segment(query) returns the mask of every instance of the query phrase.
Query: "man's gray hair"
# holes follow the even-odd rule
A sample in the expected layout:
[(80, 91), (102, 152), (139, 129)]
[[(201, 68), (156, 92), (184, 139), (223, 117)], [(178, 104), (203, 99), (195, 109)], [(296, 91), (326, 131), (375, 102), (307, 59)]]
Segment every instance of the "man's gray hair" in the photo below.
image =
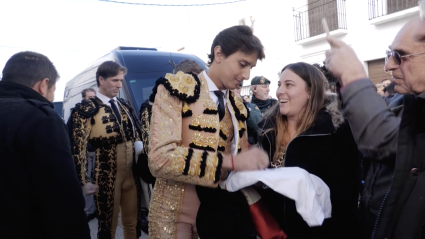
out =
[(181, 71), (185, 73), (193, 73), (197, 75), (203, 71), (205, 69), (200, 65), (196, 62), (196, 61), (188, 59), (185, 59), (180, 62), (180, 63), (176, 65), (173, 71), (173, 74), (175, 74), (179, 71)]
[(96, 91), (92, 88), (87, 88), (83, 90), (82, 93), (82, 97), (85, 98), (86, 97), (86, 93), (89, 91), (96, 93)]

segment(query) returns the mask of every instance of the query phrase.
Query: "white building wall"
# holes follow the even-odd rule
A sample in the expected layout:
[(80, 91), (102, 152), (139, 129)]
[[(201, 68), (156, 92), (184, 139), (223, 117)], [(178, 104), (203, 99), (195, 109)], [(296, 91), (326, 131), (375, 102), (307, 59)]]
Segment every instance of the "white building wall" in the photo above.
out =
[(241, 96), (250, 95), (251, 93), (251, 87), (247, 85), (245, 86), (243, 86), (241, 90)]
[[(205, 18), (205, 12), (193, 10), (189, 11), (191, 32), (197, 33), (195, 38), (186, 38), (185, 52), (194, 54), (206, 61), (212, 41), (217, 33), (225, 28), (238, 24), (240, 19), (246, 18), (246, 23), (250, 25), (250, 15), (255, 19), (254, 28), (254, 34), (258, 36), (265, 48), (266, 59), (258, 62), (256, 67), (252, 69), (250, 79), (243, 84), (250, 85), (250, 81), (254, 76), (263, 75), (271, 81), (271, 94), (274, 98), (277, 87), (278, 73), (286, 64), (302, 61), (309, 63), (322, 63), (325, 58), (324, 52), (330, 47), (324, 38), (314, 43), (300, 45), (295, 42), (294, 35), (293, 8), (297, 8), (307, 4), (307, 0), (290, 1), (286, 0), (248, 0), (238, 5), (237, 9), (218, 5), (217, 11), (211, 10), (212, 16)], [(409, 16), (399, 15), (398, 19), (377, 25), (371, 25), (368, 14), (368, 0), (346, 0), (347, 33), (336, 37), (353, 47), (361, 61), (365, 62), (365, 66), (367, 69), (367, 61), (383, 58), (386, 50), (402, 26), (410, 20), (418, 16), (417, 9), (407, 10)], [(380, 17), (382, 19), (387, 18), (396, 14)], [(217, 21), (213, 19), (225, 19), (227, 21)]]
[[(283, 1), (286, 3), (281, 3), (281, 7), (271, 7), (274, 9), (281, 9), (281, 15), (277, 16), (273, 14), (268, 14), (269, 10), (263, 10), (266, 14), (262, 16), (265, 23), (256, 25), (255, 32), (264, 43), (266, 48), (268, 48), (266, 61), (264, 63), (268, 65), (263, 67), (264, 73), (270, 80), (277, 79), (277, 75), (273, 75), (287, 64), (292, 62), (303, 61), (311, 64), (316, 63), (322, 64), (325, 57), (325, 51), (329, 49), (329, 45), (324, 38), (314, 43), (299, 45), (294, 41), (294, 28), (292, 7), (296, 8), (307, 4), (306, 0), (302, 1)], [(396, 13), (380, 17), (374, 20), (384, 19), (399, 18), (377, 25), (372, 25), (373, 20), (369, 20), (368, 11), (368, 0), (346, 0), (347, 34), (342, 35), (337, 37), (353, 47), (359, 58), (367, 69), (367, 61), (383, 58), (387, 49), (402, 26), (410, 20), (418, 16), (418, 12), (416, 8), (406, 10), (400, 14)], [(271, 32), (271, 28), (266, 26), (271, 25), (272, 21), (280, 22), (281, 31), (277, 32)], [(277, 85), (273, 83), (271, 85), (271, 92), (275, 92)]]

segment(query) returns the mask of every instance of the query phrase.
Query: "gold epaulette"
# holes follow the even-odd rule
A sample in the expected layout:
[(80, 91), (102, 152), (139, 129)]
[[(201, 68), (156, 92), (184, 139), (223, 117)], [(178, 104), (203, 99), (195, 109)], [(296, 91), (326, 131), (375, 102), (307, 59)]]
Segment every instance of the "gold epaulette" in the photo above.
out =
[(97, 113), (98, 113), (99, 109), (99, 105), (97, 101), (96, 103), (96, 99), (89, 99), (91, 100), (86, 100), (80, 103), (76, 104), (74, 110), (78, 111), (79, 113), (80, 114), (87, 117), (91, 117)]
[(174, 75), (174, 74), (167, 73), (165, 77), (162, 77), (157, 80), (151, 96), (150, 97), (150, 101), (153, 102), (155, 97), (158, 85), (162, 85), (169, 91), (171, 95), (176, 97), (180, 99), (180, 100), (189, 104), (194, 103), (199, 98), (200, 92), (200, 81), (198, 77), (194, 74), (186, 74), (180, 71)]

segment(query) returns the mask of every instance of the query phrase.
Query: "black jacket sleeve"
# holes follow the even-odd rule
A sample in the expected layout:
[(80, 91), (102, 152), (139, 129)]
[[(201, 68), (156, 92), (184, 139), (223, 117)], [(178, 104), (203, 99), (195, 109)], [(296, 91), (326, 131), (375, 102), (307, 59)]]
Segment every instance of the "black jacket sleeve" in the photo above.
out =
[(71, 114), (69, 115), (71, 115), (68, 119), (67, 123), (66, 124), (69, 140), (71, 147), (72, 149), (72, 138), (73, 128), (72, 117), (73, 109), (71, 109)]
[(136, 167), (136, 171), (137, 173), (145, 183), (154, 184), (156, 180), (151, 173), (148, 164), (149, 142), (148, 138), (149, 138), (150, 123), (150, 119), (152, 115), (152, 106), (147, 99), (141, 106), (140, 111), (141, 131), (140, 138), (144, 145), (144, 152), (139, 155), (138, 161)]
[(49, 239), (58, 238), (73, 238), (90, 239), (90, 232), (84, 210), (85, 204), (82, 189), (78, 180), (74, 163), (72, 158), (69, 138), (66, 127), (61, 119), (56, 115), (51, 113), (43, 117), (39, 118), (31, 124), (27, 124), (29, 134), (26, 141), (28, 156), (32, 159), (28, 161), (31, 174), (29, 180), (34, 200), (34, 205), (38, 208), (39, 216), (36, 220), (41, 220), (40, 225), (45, 226), (40, 230), (45, 232), (45, 238)]
[(397, 147), (398, 131), (400, 123), (400, 118), (395, 115), (387, 106), (382, 97), (377, 94), (373, 84), (368, 78), (351, 83), (344, 88), (341, 92), (343, 103), (343, 113), (345, 118), (349, 121), (354, 138), (360, 151), (365, 157), (377, 159), (383, 159), (395, 153)]

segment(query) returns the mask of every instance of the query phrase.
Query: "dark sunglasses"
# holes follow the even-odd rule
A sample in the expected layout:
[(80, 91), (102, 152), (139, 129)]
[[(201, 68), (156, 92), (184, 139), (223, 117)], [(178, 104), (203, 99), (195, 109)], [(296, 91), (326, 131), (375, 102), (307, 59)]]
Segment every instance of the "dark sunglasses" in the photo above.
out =
[(425, 54), (425, 52), (410, 54), (401, 56), (397, 51), (391, 51), (387, 50), (386, 52), (385, 63), (386, 64), (391, 56), (392, 56), (395, 61), (398, 65), (401, 65), (401, 58), (409, 57), (411, 56), (415, 56), (423, 54)]

